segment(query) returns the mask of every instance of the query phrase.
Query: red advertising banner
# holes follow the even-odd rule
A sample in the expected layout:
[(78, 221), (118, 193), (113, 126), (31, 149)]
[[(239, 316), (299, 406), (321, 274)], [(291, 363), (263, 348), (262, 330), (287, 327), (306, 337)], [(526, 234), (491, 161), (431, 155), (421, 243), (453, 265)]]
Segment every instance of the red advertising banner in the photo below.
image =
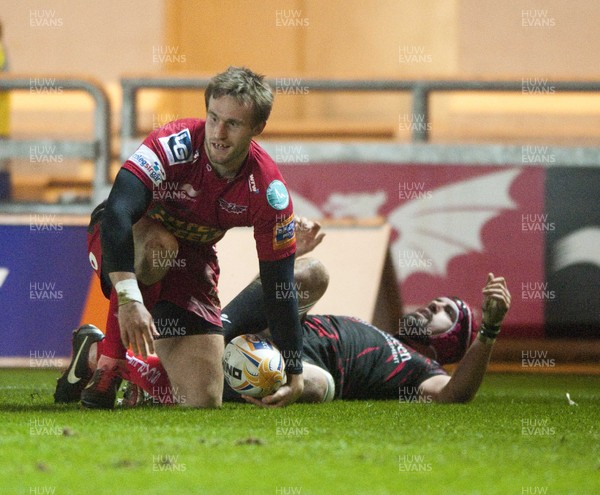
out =
[[(440, 295), (457, 295), (465, 300), (480, 314), (481, 292), (489, 272), (506, 277), (513, 298), (512, 305), (504, 327), (504, 335), (516, 337), (542, 337), (544, 333), (545, 274), (544, 269), (544, 188), (545, 170), (541, 167), (526, 167), (430, 165), (361, 164), (332, 164), (279, 165), (291, 191), (296, 213), (313, 218), (370, 218), (382, 215), (393, 228), (391, 253), (396, 269), (403, 308), (405, 312)], [(356, 252), (356, 262), (370, 253)]]

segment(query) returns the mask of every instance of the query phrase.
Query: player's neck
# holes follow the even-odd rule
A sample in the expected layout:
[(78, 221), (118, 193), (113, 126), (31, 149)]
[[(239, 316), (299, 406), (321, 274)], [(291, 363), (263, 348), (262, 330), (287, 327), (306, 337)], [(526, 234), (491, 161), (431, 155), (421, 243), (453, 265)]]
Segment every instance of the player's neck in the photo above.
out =
[(226, 167), (222, 165), (210, 162), (211, 166), (218, 177), (222, 178), (231, 179), (235, 178), (238, 174), (241, 167), (241, 165), (236, 168), (233, 168), (228, 166)]
[(209, 158), (209, 162), (217, 175), (221, 178), (232, 179), (236, 177), (239, 173), (246, 159), (245, 155), (243, 158), (234, 162), (226, 164), (214, 164)]

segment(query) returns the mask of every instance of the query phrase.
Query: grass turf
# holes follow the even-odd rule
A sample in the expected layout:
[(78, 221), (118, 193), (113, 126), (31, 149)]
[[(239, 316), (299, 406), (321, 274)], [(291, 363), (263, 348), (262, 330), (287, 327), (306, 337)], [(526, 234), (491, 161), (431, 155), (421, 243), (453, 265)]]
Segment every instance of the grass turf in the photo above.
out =
[[(437, 494), (600, 494), (600, 377), (533, 375), (488, 374), (476, 400), (468, 405), (411, 404), (394, 401), (335, 402), (321, 405), (295, 405), (283, 410), (265, 410), (245, 405), (227, 404), (219, 411), (188, 410), (179, 408), (147, 407), (133, 410), (87, 411), (76, 405), (55, 406), (52, 402), (53, 385), (58, 372), (45, 370), (0, 370), (0, 494), (213, 494)], [(568, 406), (566, 391), (578, 405)]]

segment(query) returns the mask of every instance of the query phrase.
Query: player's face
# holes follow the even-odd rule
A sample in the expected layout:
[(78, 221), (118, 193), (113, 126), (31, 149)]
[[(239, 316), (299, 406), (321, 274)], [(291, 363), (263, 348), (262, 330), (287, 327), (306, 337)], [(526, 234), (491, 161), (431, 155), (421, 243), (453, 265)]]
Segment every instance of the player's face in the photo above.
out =
[(455, 307), (455, 305), (452, 300), (446, 297), (440, 297), (433, 300), (425, 307), (419, 308), (412, 313), (425, 323), (425, 327), (431, 335), (435, 335), (440, 334), (450, 329), (457, 317)]
[(219, 174), (228, 176), (237, 174), (248, 153), (252, 138), (262, 132), (265, 123), (256, 125), (253, 120), (252, 108), (240, 104), (235, 98), (226, 95), (216, 99), (211, 96), (207, 110), (205, 149), (209, 159)]

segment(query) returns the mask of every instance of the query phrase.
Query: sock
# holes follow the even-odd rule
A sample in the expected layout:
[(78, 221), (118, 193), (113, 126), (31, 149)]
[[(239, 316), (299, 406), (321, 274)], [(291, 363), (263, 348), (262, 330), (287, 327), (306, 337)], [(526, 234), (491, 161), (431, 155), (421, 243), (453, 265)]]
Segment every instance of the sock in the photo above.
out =
[(100, 355), (104, 355), (111, 358), (118, 359), (125, 359), (126, 353), (127, 351), (121, 340), (120, 329), (117, 316), (118, 312), (118, 301), (116, 291), (113, 289), (111, 293), (105, 334), (105, 338), (99, 347)]
[(145, 361), (135, 355), (129, 350), (126, 355), (129, 380), (132, 383), (139, 386), (153, 397), (154, 402), (161, 404), (171, 404), (175, 403), (170, 382), (167, 373), (158, 357), (154, 356), (149, 356)]

